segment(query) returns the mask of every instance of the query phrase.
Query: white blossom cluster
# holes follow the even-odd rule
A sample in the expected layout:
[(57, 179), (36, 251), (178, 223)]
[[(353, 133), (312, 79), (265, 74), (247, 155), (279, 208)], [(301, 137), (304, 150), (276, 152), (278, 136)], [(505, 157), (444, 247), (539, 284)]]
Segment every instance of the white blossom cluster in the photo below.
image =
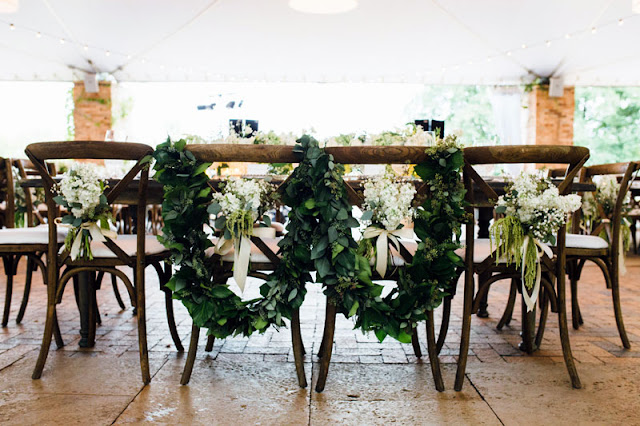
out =
[[(613, 175), (604, 175), (595, 177), (594, 179), (596, 186), (596, 193), (595, 197), (598, 203), (603, 206), (604, 211), (608, 215), (612, 214), (618, 198), (620, 187), (617, 176)], [(623, 201), (623, 205), (630, 203), (630, 194), (627, 192)]]
[(415, 186), (409, 182), (396, 182), (393, 175), (388, 173), (377, 177), (364, 183), (364, 194), (365, 200), (363, 206), (363, 210), (368, 210), (373, 212), (372, 222), (382, 225), (386, 230), (391, 231), (398, 229), (402, 222), (406, 220), (410, 220), (414, 215), (415, 211), (412, 206), (412, 202), (416, 192)]
[(272, 191), (272, 186), (267, 181), (251, 179), (242, 179), (235, 177), (230, 177), (221, 192), (217, 192), (213, 194), (214, 201), (220, 204), (222, 216), (228, 216), (235, 211), (242, 210), (251, 211), (255, 221), (258, 217), (262, 199), (266, 198), (266, 195)]
[(581, 207), (581, 200), (579, 196), (574, 194), (560, 196), (557, 188), (550, 180), (535, 174), (522, 172), (511, 184), (507, 194), (499, 197), (497, 206), (505, 206), (505, 215), (518, 217), (527, 232), (531, 232), (535, 238), (547, 242), (551, 241), (560, 226), (566, 223), (567, 215), (575, 211)]
[(100, 205), (100, 197), (103, 192), (104, 169), (92, 163), (82, 163), (78, 162), (73, 164), (67, 172), (65, 172), (60, 182), (57, 186), (57, 191), (67, 202), (71, 206), (70, 213), (77, 218), (89, 219), (93, 217), (96, 207)]

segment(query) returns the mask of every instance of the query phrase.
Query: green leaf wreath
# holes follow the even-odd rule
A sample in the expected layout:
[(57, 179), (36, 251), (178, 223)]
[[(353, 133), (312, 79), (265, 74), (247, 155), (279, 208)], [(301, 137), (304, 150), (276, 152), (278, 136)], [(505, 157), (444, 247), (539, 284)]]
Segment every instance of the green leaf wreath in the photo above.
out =
[(401, 271), (398, 287), (385, 297), (381, 297), (383, 286), (372, 282), (369, 261), (359, 250), (350, 230), (360, 224), (353, 216), (342, 177), (344, 168), (320, 147), (317, 140), (305, 134), (297, 142), (293, 152), (300, 156), (300, 161), (282, 191), (282, 202), (291, 209), (288, 215), (287, 231), (280, 243), (281, 263), (260, 288), (261, 298), (244, 302), (213, 275), (214, 271), (204, 252), (213, 245), (200, 224), (209, 224), (208, 206), (213, 202), (205, 171), (209, 165), (199, 163), (185, 147), (187, 141), (167, 142), (159, 145), (155, 153), (155, 179), (164, 185), (163, 219), (165, 223), (160, 241), (172, 251), (171, 259), (176, 271), (168, 284), (175, 297), (183, 302), (197, 326), (208, 328), (209, 333), (219, 338), (237, 334), (249, 335), (255, 331), (263, 332), (271, 325), (281, 326), (303, 302), (306, 292), (305, 283), (313, 281), (309, 271), (317, 271), (316, 282), (322, 283), (328, 300), (336, 306), (338, 312), (355, 319), (356, 327), (366, 331), (374, 331), (380, 340), (389, 335), (403, 342), (410, 342), (412, 330), (418, 322), (426, 319), (426, 312), (435, 308), (455, 285), (456, 270), (462, 263), (454, 251), (459, 245), (460, 225), (464, 219), (462, 204), (464, 193), (461, 183), (462, 152), (454, 137), (438, 142), (436, 146), (428, 148), (429, 160), (415, 168), (418, 175), (431, 186), (432, 195), (419, 211), (414, 228), (421, 241), (413, 261)]

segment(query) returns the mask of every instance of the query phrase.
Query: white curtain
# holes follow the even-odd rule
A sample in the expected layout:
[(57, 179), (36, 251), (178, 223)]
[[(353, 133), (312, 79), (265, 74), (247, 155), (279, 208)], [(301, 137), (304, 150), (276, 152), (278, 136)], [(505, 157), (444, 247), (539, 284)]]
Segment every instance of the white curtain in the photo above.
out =
[[(517, 145), (522, 144), (524, 140), (522, 123), (524, 110), (522, 104), (522, 99), (523, 93), (521, 88), (512, 86), (499, 86), (494, 88), (490, 96), (490, 101), (492, 106), (496, 128), (500, 141), (500, 145)], [(516, 164), (512, 165), (504, 165), (503, 168), (505, 172), (513, 176), (517, 175), (522, 169), (522, 165)]]

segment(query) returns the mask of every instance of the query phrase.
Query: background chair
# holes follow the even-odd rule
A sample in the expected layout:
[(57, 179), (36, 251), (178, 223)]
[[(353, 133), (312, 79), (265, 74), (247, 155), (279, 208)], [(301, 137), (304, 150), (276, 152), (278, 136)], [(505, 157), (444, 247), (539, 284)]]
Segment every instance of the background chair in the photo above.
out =
[[(570, 191), (572, 183), (589, 156), (589, 150), (583, 147), (563, 146), (498, 146), (494, 147), (477, 147), (465, 148), (463, 177), (466, 190), (467, 211), (472, 218), (474, 209), (496, 204), (498, 193), (490, 187), (474, 168), (474, 165), (493, 164), (535, 163), (568, 164), (564, 179), (558, 186), (561, 195), (565, 195)], [(462, 389), (465, 375), (470, 336), (471, 314), (477, 311), (478, 305), (492, 284), (503, 279), (520, 280), (520, 272), (513, 265), (507, 266), (503, 263), (496, 263), (496, 255), (490, 249), (489, 240), (476, 239), (473, 226), (468, 224), (466, 228), (466, 247), (464, 251), (465, 268), (463, 320), (458, 365), (454, 388), (458, 391)], [(574, 388), (580, 388), (581, 385), (571, 352), (566, 317), (565, 288), (565, 226), (558, 230), (556, 255), (553, 260), (543, 255), (541, 263), (543, 274), (542, 285), (539, 303), (550, 303), (553, 311), (558, 313), (560, 335), (565, 363)], [(533, 341), (535, 312), (529, 315), (523, 308), (523, 348), (529, 353), (536, 349)], [(536, 340), (539, 344), (546, 321), (543, 308)], [(479, 280), (478, 289), (474, 295), (474, 274), (490, 276), (487, 280)]]
[[(620, 271), (620, 262), (623, 258), (621, 226), (626, 206), (624, 200), (634, 179), (636, 173), (640, 168), (640, 163), (628, 162), (590, 166), (583, 169), (580, 179), (585, 182), (593, 183), (593, 178), (599, 176), (618, 176), (620, 188), (616, 202), (612, 212), (609, 215), (594, 197), (598, 211), (598, 217), (594, 220), (593, 229), (587, 230), (588, 233), (579, 234), (582, 216), (581, 212), (575, 213), (572, 229), (573, 233), (567, 235), (566, 244), (567, 270), (571, 286), (572, 328), (578, 329), (583, 322), (580, 307), (578, 301), (578, 285), (581, 273), (586, 261), (590, 261), (596, 264), (601, 270), (605, 279), (606, 287), (611, 291), (616, 322), (619, 334), (624, 347), (630, 349), (630, 343), (624, 327), (620, 299), (619, 277)], [(602, 233), (606, 234), (606, 239), (601, 237)]]
[[(154, 236), (148, 236), (144, 234), (147, 199), (148, 165), (146, 161), (154, 150), (150, 146), (134, 143), (119, 143), (119, 150), (113, 150), (113, 143), (90, 141), (75, 141), (70, 142), (54, 142), (30, 144), (26, 149), (26, 153), (40, 173), (44, 183), (48, 215), (48, 231), (51, 241), (58, 231), (54, 215), (55, 207), (53, 188), (56, 182), (46, 167), (45, 160), (60, 159), (109, 159), (132, 160), (136, 163), (121, 180), (106, 189), (105, 195), (109, 204), (115, 202), (136, 205), (139, 213), (137, 217), (139, 233), (135, 235), (122, 235), (113, 240), (108, 238), (104, 243), (92, 241), (93, 260), (77, 259), (73, 261), (66, 249), (59, 252), (57, 244), (49, 244), (47, 248), (47, 271), (48, 289), (47, 314), (41, 349), (32, 378), (40, 378), (49, 350), (52, 329), (56, 315), (56, 305), (60, 303), (66, 284), (71, 277), (79, 275), (81, 290), (87, 293), (87, 300), (82, 301), (81, 317), (88, 328), (85, 345), (92, 346), (95, 338), (96, 311), (95, 294), (95, 274), (102, 272), (118, 276), (123, 282), (137, 311), (138, 335), (142, 378), (144, 383), (148, 383), (150, 379), (146, 334), (145, 283), (145, 267), (150, 266), (156, 268), (162, 289), (171, 275), (170, 266), (161, 264), (169, 254)], [(172, 307), (167, 304), (167, 313), (170, 330), (174, 343), (180, 352), (182, 347), (175, 328)], [(132, 267), (134, 275), (134, 283), (117, 267)]]

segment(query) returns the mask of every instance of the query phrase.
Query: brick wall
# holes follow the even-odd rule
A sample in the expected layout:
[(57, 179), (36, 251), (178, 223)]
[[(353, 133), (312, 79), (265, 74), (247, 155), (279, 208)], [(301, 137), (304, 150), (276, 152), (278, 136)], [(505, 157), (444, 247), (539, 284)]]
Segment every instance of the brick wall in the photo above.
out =
[(530, 94), (528, 103), (530, 111), (527, 129), (527, 143), (541, 145), (573, 145), (573, 133), (575, 100), (574, 87), (565, 87), (563, 97), (549, 97), (548, 92), (548, 86), (535, 87)]
[(74, 103), (74, 114), (75, 140), (104, 140), (106, 131), (111, 128), (112, 124), (111, 105), (111, 83), (105, 82), (99, 83), (99, 93), (86, 93), (84, 89), (84, 82), (75, 82), (73, 91)]

